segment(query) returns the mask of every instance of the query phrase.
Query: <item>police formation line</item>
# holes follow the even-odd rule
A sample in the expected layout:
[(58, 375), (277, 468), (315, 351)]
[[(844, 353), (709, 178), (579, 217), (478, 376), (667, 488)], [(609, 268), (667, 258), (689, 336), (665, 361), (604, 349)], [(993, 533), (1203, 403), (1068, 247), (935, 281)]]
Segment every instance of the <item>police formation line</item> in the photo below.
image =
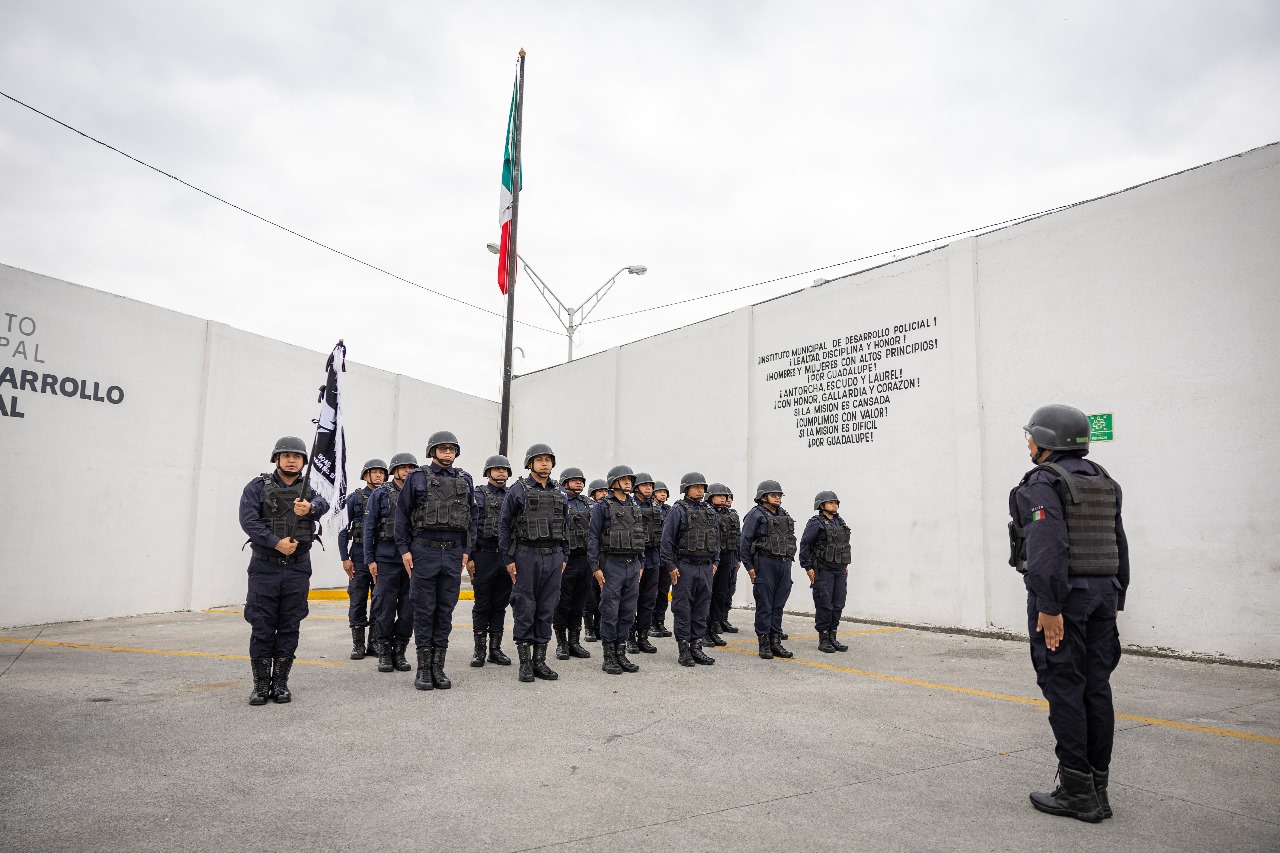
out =
[[(752, 581), (759, 658), (793, 657), (783, 644), (782, 614), (792, 587), (791, 564), (797, 556), (812, 585), (820, 652), (847, 652), (837, 638), (851, 557), (851, 534), (834, 491), (820, 491), (812, 502), (815, 512), (797, 541), (794, 519), (782, 508), (783, 488), (767, 479), (756, 490), (754, 507), (739, 521), (729, 488), (692, 471), (680, 479), (680, 498), (669, 506), (666, 484), (621, 464), (590, 484), (580, 468), (565, 468), (553, 479), (556, 457), (549, 445), (533, 444), (524, 455), (524, 474), (513, 482), (511, 462), (499, 454), (486, 459), (481, 486), (455, 464), (462, 450), (455, 435), (443, 430), (431, 435), (422, 466), (411, 452), (366, 462), (360, 474), (365, 485), (347, 498), (349, 525), (339, 533), (339, 551), (348, 577), (354, 661), (376, 654), (378, 672), (412, 672), (407, 645), (415, 640), (417, 690), (451, 689), (444, 667), (464, 570), (474, 587), (472, 668), (513, 663), (502, 649), (506, 608), (511, 607), (520, 682), (559, 679), (546, 657), (554, 633), (558, 661), (593, 657), (581, 641), (600, 642), (605, 674), (635, 673), (641, 668), (627, 656), (659, 651), (649, 639), (673, 636), (665, 624), (669, 597), (680, 666), (714, 665), (704, 647), (726, 645), (721, 633), (738, 633), (727, 618), (740, 566)], [(1011, 562), (1025, 575), (1032, 662), (1048, 705), (1059, 757), (1060, 785), (1051, 793), (1032, 793), (1031, 802), (1042, 811), (1096, 822), (1112, 814), (1106, 796), (1114, 723), (1109, 678), (1121, 655), (1115, 619), (1128, 585), (1128, 552), (1120, 517), (1121, 490), (1101, 466), (1086, 460), (1090, 425), (1080, 410), (1058, 405), (1039, 408), (1025, 428), (1034, 467), (1010, 495)], [(252, 705), (290, 702), (289, 675), (307, 605), (315, 524), (330, 508), (301, 481), (308, 450), (299, 438), (279, 439), (270, 457), (276, 468), (251, 480), (241, 496), (240, 521), (252, 547), (245, 615), (251, 627)]]

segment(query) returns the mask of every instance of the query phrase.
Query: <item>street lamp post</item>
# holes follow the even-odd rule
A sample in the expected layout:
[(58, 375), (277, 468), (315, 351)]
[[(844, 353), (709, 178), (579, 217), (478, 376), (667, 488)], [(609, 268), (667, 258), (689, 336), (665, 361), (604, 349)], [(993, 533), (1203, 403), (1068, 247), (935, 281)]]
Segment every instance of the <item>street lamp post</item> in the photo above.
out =
[[(618, 276), (624, 272), (635, 275), (643, 275), (647, 273), (647, 267), (643, 265), (631, 265), (620, 268), (602, 285), (575, 308), (571, 308), (563, 303), (521, 256), (517, 254), (517, 258), (537, 290), (565, 330), (568, 338), (568, 362), (573, 360), (573, 339), (575, 333), (612, 288)], [(498, 254), (500, 250), (499, 246), (490, 242), (486, 247), (492, 254)]]

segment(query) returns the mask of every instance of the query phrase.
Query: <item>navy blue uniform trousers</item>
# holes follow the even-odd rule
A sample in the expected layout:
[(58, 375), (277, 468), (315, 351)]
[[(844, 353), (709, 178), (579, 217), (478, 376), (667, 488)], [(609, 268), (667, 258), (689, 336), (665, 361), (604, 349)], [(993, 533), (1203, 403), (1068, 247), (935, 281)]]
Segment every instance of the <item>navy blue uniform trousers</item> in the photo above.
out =
[(820, 632), (837, 629), (846, 602), (847, 590), (847, 570), (818, 566), (815, 571), (815, 577), (812, 592), (815, 608), (815, 629)]
[(511, 592), (513, 616), (513, 637), (517, 643), (547, 644), (551, 641), (553, 616), (560, 598), (562, 568), (565, 562), (563, 549), (559, 547), (536, 547), (522, 544), (517, 547), (515, 558), (517, 576)]
[(354, 566), (354, 575), (349, 580), (348, 588), (349, 604), (349, 627), (366, 627), (370, 624), (369, 615), (369, 600), (371, 588), (374, 584), (361, 548), (352, 545), (349, 553)]
[(309, 613), (308, 601), (309, 583), (312, 572), (309, 554), (305, 554), (291, 564), (281, 565), (254, 553), (248, 567), (248, 588), (243, 618), (252, 626), (248, 654), (253, 658), (294, 658), (299, 642), (300, 623)]
[(512, 583), (502, 555), (495, 549), (491, 551), (481, 551), (472, 555), (475, 565), (475, 576), (472, 584), (474, 595), (472, 614), (473, 632), (478, 633), (501, 633), (504, 628), (506, 609), (511, 602)]
[(1031, 657), (1041, 691), (1049, 704), (1049, 721), (1056, 740), (1056, 754), (1061, 765), (1080, 772), (1109, 769), (1114, 737), (1114, 711), (1110, 677), (1120, 660), (1121, 650), (1116, 621), (1118, 589), (1112, 577), (1085, 578), (1071, 578), (1073, 586), (1063, 604), (1064, 636), (1057, 650), (1049, 652), (1043, 634), (1036, 631), (1038, 616), (1034, 595), (1028, 595), (1028, 619)]
[(567, 560), (567, 565), (561, 579), (560, 596), (554, 615), (553, 626), (557, 629), (563, 628), (577, 631), (581, 628), (583, 612), (590, 587), (599, 587), (590, 572), (586, 552), (570, 553)]
[(417, 648), (448, 648), (452, 616), (459, 598), (461, 573), (462, 543), (440, 548), (441, 543), (414, 540), (411, 547), (413, 562), (411, 593), (414, 614), (413, 619)]
[(413, 634), (413, 605), (410, 593), (410, 579), (401, 561), (391, 562), (378, 560), (378, 580), (374, 587), (372, 608), (375, 636), (379, 642), (393, 641), (407, 645)]
[(782, 634), (782, 615), (793, 584), (791, 573), (791, 561), (761, 554), (757, 556), (755, 563), (756, 577), (753, 586), (753, 595), (756, 603), (755, 628), (757, 635), (766, 635), (772, 633)]
[(693, 562), (680, 559), (676, 562), (679, 570), (678, 581), (673, 584), (671, 609), (674, 617), (674, 637), (679, 641), (702, 640), (706, 633), (712, 597), (713, 571), (711, 562)]
[(618, 643), (625, 641), (634, 623), (642, 559), (639, 555), (630, 558), (618, 555), (605, 555), (602, 567), (606, 582), (600, 593), (600, 637), (602, 642)]
[(659, 587), (660, 561), (657, 549), (647, 549), (643, 557), (644, 569), (639, 581), (638, 593), (634, 626), (638, 629), (646, 631), (652, 626), (654, 614), (657, 608), (657, 599)]
[(712, 627), (719, 628), (718, 622), (727, 620), (728, 612), (731, 606), (737, 572), (736, 568), (737, 558), (737, 551), (722, 551), (718, 557), (717, 566), (712, 585), (712, 594), (709, 619), (716, 624)]
[(661, 569), (658, 573), (658, 586), (654, 622), (655, 626), (665, 621), (670, 601), (671, 585), (669, 573)]

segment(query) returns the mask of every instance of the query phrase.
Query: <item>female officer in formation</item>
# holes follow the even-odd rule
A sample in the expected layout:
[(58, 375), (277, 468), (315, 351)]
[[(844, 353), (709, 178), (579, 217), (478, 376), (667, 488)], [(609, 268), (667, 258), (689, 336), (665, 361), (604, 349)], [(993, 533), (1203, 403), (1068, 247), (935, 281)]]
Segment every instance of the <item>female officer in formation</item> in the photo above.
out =
[(776, 480), (764, 480), (759, 484), (756, 494), (756, 505), (743, 519), (740, 543), (740, 558), (752, 581), (756, 606), (755, 627), (758, 639), (759, 655), (762, 659), (789, 658), (794, 655), (782, 645), (782, 614), (792, 586), (791, 565), (797, 547), (794, 520), (781, 506), (782, 488)]
[[(673, 636), (673, 632), (668, 629), (665, 624), (669, 604), (671, 588), (671, 582), (669, 574), (664, 571), (658, 571), (658, 585), (656, 606), (653, 619), (653, 623), (649, 630), (649, 637), (665, 638)], [(664, 525), (671, 509), (667, 504), (670, 494), (665, 482), (655, 479), (653, 495), (661, 514), (661, 519)]]
[(568, 512), (566, 535), (567, 555), (566, 564), (561, 581), (559, 602), (556, 607), (553, 624), (557, 641), (556, 658), (561, 661), (573, 658), (589, 659), (592, 654), (580, 645), (581, 628), (588, 589), (595, 584), (588, 566), (586, 545), (587, 529), (592, 501), (581, 496), (586, 484), (585, 474), (579, 468), (570, 467), (563, 470), (560, 480), (565, 495)]
[(706, 642), (715, 646), (724, 646), (728, 643), (720, 635), (721, 630), (735, 634), (738, 630), (728, 622), (728, 613), (731, 606), (740, 561), (738, 553), (741, 525), (738, 515), (731, 507), (732, 493), (727, 486), (721, 483), (713, 483), (707, 488), (706, 500), (716, 514), (719, 525), (719, 538), (720, 552), (716, 558), (716, 570), (714, 574), (710, 612), (706, 630)]
[(261, 706), (270, 699), (278, 704), (292, 701), (287, 681), (298, 644), (301, 620), (307, 615), (311, 566), (309, 554), (317, 520), (330, 509), (326, 501), (302, 483), (300, 475), (307, 458), (307, 447), (299, 437), (285, 436), (277, 441), (270, 457), (276, 470), (257, 476), (244, 487), (239, 505), (239, 520), (253, 552), (248, 569), (248, 588), (244, 616), (251, 626), (249, 650), (254, 683), (248, 703)]
[(848, 651), (848, 646), (837, 641), (837, 630), (846, 600), (848, 568), (851, 558), (851, 535), (849, 527), (839, 515), (840, 502), (835, 492), (824, 489), (815, 496), (814, 507), (818, 513), (809, 520), (801, 538), (799, 549), (799, 563), (809, 576), (815, 607), (815, 626), (819, 636), (819, 652), (830, 653)]
[(626, 639), (634, 623), (643, 555), (647, 539), (640, 511), (631, 495), (635, 474), (629, 466), (617, 465), (609, 471), (607, 478), (610, 492), (593, 506), (588, 528), (588, 560), (600, 590), (600, 636), (603, 648), (603, 671), (612, 675), (637, 672), (640, 668), (626, 657)]
[(681, 480), (682, 498), (675, 503), (665, 523), (661, 540), (661, 561), (671, 578), (673, 594), (672, 608), (675, 618), (675, 634), (679, 655), (678, 661), (682, 666), (711, 665), (716, 661), (702, 652), (702, 641), (708, 630), (707, 622), (711, 604), (713, 578), (721, 548), (719, 537), (720, 524), (716, 511), (702, 501), (708, 483), (699, 472), (688, 472)]
[(499, 546), (499, 523), (502, 506), (507, 493), (506, 485), (512, 473), (510, 461), (504, 455), (493, 455), (486, 460), (483, 475), (488, 482), (475, 488), (475, 512), (477, 537), (467, 568), (473, 591), (472, 625), (475, 645), (470, 667), (483, 667), (486, 660), (499, 665), (510, 665), (511, 661), (501, 649), (506, 609), (511, 599), (512, 581)]
[[(583, 613), (584, 631), (584, 641), (593, 643), (599, 641), (600, 617), (600, 596), (601, 588), (592, 575), (593, 570), (588, 566), (589, 579)], [(590, 482), (589, 489), (589, 503), (593, 506), (608, 494), (608, 485), (604, 479), (598, 478)]]
[(366, 646), (365, 629), (370, 626), (368, 600), (373, 580), (364, 551), (364, 515), (371, 496), (382, 485), (388, 474), (386, 463), (380, 459), (370, 459), (363, 466), (361, 476), (366, 485), (346, 498), (347, 524), (338, 534), (339, 555), (348, 578), (349, 624), (352, 633), (353, 647), (350, 656), (351, 660), (361, 660), (368, 655), (375, 654), (376, 630), (369, 630)]
[(403, 452), (394, 455), (390, 462), (391, 478), (373, 493), (365, 510), (364, 537), (369, 570), (374, 581), (373, 606), (374, 634), (377, 640), (378, 671), (383, 673), (412, 671), (404, 654), (412, 636), (413, 625), (409, 575), (397, 553), (394, 534), (395, 508), (407, 477), (419, 466), (413, 453)]

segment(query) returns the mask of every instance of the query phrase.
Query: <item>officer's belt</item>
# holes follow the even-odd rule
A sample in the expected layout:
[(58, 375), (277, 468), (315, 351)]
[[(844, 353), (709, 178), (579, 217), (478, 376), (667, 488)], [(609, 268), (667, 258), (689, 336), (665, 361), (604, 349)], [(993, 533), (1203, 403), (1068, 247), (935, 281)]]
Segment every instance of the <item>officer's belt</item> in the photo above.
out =
[(412, 542), (419, 544), (442, 550), (447, 550), (461, 545), (461, 540), (445, 540), (430, 538), (419, 535), (413, 535)]
[(634, 553), (626, 552), (624, 553), (605, 551), (605, 556), (628, 564), (637, 560), (642, 556), (641, 553)]
[(546, 545), (547, 540), (519, 540), (518, 547), (530, 550), (540, 555), (547, 555), (561, 550), (563, 546), (557, 545)]
[(696, 558), (677, 555), (679, 563), (696, 566), (708, 566), (712, 564), (713, 560), (709, 558)]
[(479, 544), (473, 549), (473, 553), (499, 553), (500, 549), (497, 543), (495, 542), (492, 544)]
[(255, 558), (274, 565), (292, 565), (309, 556), (309, 551), (305, 551), (301, 553), (296, 552), (292, 555), (272, 554), (265, 553), (255, 548), (252, 550)]

